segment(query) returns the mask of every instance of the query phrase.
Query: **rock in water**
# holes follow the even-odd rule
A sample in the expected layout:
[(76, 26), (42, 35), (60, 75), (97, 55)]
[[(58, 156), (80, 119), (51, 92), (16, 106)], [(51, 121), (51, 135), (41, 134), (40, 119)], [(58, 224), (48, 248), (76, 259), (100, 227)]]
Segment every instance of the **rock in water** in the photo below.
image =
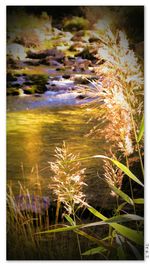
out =
[(11, 56), (12, 58), (16, 60), (20, 59), (21, 60), (25, 60), (26, 56), (25, 50), (24, 46), (20, 45), (16, 43), (13, 43), (7, 46), (7, 55)]

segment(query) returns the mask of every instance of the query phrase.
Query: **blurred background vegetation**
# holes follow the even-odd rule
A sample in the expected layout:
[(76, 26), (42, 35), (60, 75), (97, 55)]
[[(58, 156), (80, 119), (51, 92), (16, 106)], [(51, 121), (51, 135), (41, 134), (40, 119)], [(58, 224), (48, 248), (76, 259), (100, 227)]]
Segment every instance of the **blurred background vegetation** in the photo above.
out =
[[(61, 20), (67, 17), (68, 18), (74, 16), (84, 17), (90, 21), (91, 28), (93, 24), (105, 14), (107, 15), (114, 16), (114, 22), (116, 22), (120, 28), (120, 29), (124, 28), (128, 36), (133, 39), (137, 42), (144, 41), (144, 6), (7, 6), (7, 24), (8, 28), (19, 22), (19, 24), (22, 17), (22, 14), (35, 15), (38, 17), (42, 14), (46, 14), (52, 18), (52, 25), (58, 28), (62, 28)], [(14, 18), (13, 18), (12, 14), (15, 14)], [(18, 21), (18, 17), (21, 19)], [(15, 19), (16, 16), (16, 21)]]

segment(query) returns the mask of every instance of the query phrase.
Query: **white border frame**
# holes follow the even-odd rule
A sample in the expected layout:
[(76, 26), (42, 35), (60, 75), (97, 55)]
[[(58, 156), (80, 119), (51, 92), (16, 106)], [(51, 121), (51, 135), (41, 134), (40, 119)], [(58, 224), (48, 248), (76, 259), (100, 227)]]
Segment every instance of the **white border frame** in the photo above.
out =
[(6, 261), (6, 95), (6, 88), (6, 44), (6, 6), (9, 5), (71, 5), (81, 6), (84, 5), (88, 5), (95, 6), (93, 5), (104, 6), (110, 5), (115, 6), (136, 6), (140, 5), (145, 6), (145, 120), (146, 124), (145, 145), (145, 163), (146, 167), (145, 176), (145, 238), (145, 244), (150, 244), (150, 206), (149, 208), (150, 173), (149, 162), (150, 158), (149, 154), (150, 150), (150, 141), (149, 143), (150, 133), (149, 121), (150, 111), (150, 51), (150, 42), (149, 38), (150, 28), (150, 1), (142, 0), (144, 1), (138, 0), (134, 1), (132, 0), (112, 1), (108, 0), (102, 1), (101, 0), (97, 1), (82, 0), (70, 1), (66, 0), (60, 1), (55, 0), (55, 3), (52, 1), (41, 0), (43, 1), (23, 0), (21, 1), (17, 0), (11, 1), (13, 0), (0, 0), (0, 23), (1, 35), (2, 37), (0, 43), (0, 71), (1, 82), (0, 95), (0, 175), (0, 229), (1, 233), (0, 240), (0, 263), (6, 265), (10, 264), (14, 266), (21, 264), (26, 264), (34, 266), (37, 264), (45, 264), (60, 265), (64, 264), (64, 266), (70, 265), (75, 266), (76, 264), (83, 265), (85, 264), (90, 266), (94, 264), (95, 265), (111, 264), (113, 266), (123, 264), (129, 264), (146, 265), (150, 262), (150, 258), (143, 261), (86, 261), (81, 262), (81, 261), (26, 261)]

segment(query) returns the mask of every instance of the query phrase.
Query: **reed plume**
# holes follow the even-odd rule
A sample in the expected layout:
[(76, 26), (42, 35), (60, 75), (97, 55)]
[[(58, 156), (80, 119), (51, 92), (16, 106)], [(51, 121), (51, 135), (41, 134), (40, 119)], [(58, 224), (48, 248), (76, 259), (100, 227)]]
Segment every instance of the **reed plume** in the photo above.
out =
[(136, 149), (136, 136), (137, 136), (143, 113), (143, 108), (144, 104), (143, 97), (143, 74), (141, 65), (138, 62), (138, 60), (133, 51), (130, 49), (128, 40), (124, 32), (118, 31), (114, 34), (108, 27), (104, 35), (101, 36), (101, 44), (97, 53), (97, 57), (100, 62), (104, 61), (104, 63), (95, 68), (96, 72), (99, 76), (99, 83), (93, 81), (94, 88), (88, 89), (87, 94), (94, 100), (90, 103), (97, 107), (97, 113), (93, 116), (97, 121), (97, 125), (91, 130), (90, 134), (100, 136), (104, 136), (106, 142), (110, 142), (114, 149), (122, 152), (124, 156), (130, 156)]
[[(113, 166), (112, 163), (107, 160), (104, 160), (104, 176), (105, 180), (110, 187), (113, 186), (118, 187), (116, 188), (121, 189), (122, 185), (122, 181), (123, 181), (124, 174), (121, 169), (120, 170), (117, 166)], [(116, 194), (112, 189), (111, 191), (111, 195), (113, 196), (117, 196)]]
[(56, 195), (60, 202), (64, 204), (65, 209), (67, 210), (68, 214), (70, 214), (74, 213), (74, 208), (76, 204), (81, 205), (81, 201), (85, 199), (85, 194), (83, 193), (82, 188), (82, 187), (87, 184), (83, 182), (85, 175), (84, 176), (85, 169), (82, 169), (80, 160), (79, 159), (78, 161), (79, 155), (75, 155), (72, 153), (70, 153), (69, 149), (65, 143), (64, 141), (62, 148), (56, 147), (55, 152), (56, 161), (54, 162), (49, 162), (50, 164), (51, 169), (54, 174), (52, 178), (52, 182), (49, 186), (49, 188), (53, 190), (54, 194)]

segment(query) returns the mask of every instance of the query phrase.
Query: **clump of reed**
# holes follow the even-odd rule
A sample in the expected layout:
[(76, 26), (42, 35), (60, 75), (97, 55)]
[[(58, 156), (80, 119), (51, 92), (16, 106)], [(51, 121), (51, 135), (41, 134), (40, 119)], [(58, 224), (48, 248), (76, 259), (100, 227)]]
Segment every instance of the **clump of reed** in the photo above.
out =
[[(143, 223), (143, 217), (139, 216), (136, 214), (128, 213), (125, 209), (126, 205), (134, 206), (134, 203), (139, 204), (143, 204), (143, 199), (135, 199), (131, 198), (119, 188), (121, 188), (122, 180), (124, 174), (128, 175), (129, 179), (133, 179), (137, 183), (143, 186), (138, 179), (127, 167), (120, 163), (116, 160), (100, 155), (94, 155), (96, 156), (83, 158), (80, 160), (87, 160), (85, 159), (95, 158), (104, 159), (105, 161), (109, 161), (114, 164), (116, 168), (110, 164), (105, 163), (105, 167), (106, 173), (105, 177), (110, 186), (112, 190), (113, 195), (115, 195), (117, 199), (117, 207), (114, 211), (114, 215), (111, 217), (106, 217), (98, 210), (89, 205), (88, 203), (81, 199), (80, 200), (81, 204), (92, 214), (94, 215), (96, 221), (97, 217), (99, 220), (92, 223), (83, 223), (80, 219), (80, 224), (77, 224), (76, 221), (75, 216), (69, 216), (72, 214), (66, 214), (64, 215), (70, 226), (67, 224), (63, 225), (59, 225), (54, 229), (48, 229), (38, 234), (51, 236), (55, 234), (72, 231), (77, 234), (77, 238), (80, 257), (82, 259), (86, 256), (92, 256), (96, 254), (100, 254), (103, 259), (143, 259), (143, 253), (140, 252), (141, 247), (143, 247), (143, 233), (142, 229)], [(98, 228), (100, 232), (104, 226), (108, 226), (109, 231), (104, 238), (98, 237), (92, 232), (86, 230), (92, 228)], [(80, 244), (79, 236), (83, 237), (94, 244), (92, 247), (84, 252), (83, 253)], [(135, 221), (140, 223), (139, 225), (141, 229), (136, 229)], [(118, 200), (119, 198), (123, 200), (120, 204)], [(93, 247), (95, 243), (97, 246)], [(65, 205), (65, 199), (64, 202)]]
[[(28, 256), (30, 257), (33, 252), (33, 255), (36, 248), (36, 242), (35, 238), (33, 234), (35, 231), (34, 223), (36, 222), (36, 218), (33, 218), (30, 213), (27, 209), (22, 212), (18, 205), (17, 205), (15, 196), (11, 187), (8, 188), (7, 199), (7, 258), (10, 259), (16, 259), (18, 256), (18, 259), (25, 259), (26, 250), (28, 249), (30, 252)], [(29, 196), (29, 192), (25, 191), (22, 186), (20, 192), (25, 193)], [(26, 203), (24, 201), (24, 209), (25, 207)], [(29, 200), (30, 202), (30, 197)]]
[(103, 131), (102, 129), (102, 125), (96, 127), (90, 132), (99, 135), (103, 134), (107, 142), (112, 142), (112, 145), (123, 152), (124, 156), (130, 156), (135, 150), (139, 150), (139, 144), (137, 144), (137, 138), (142, 120), (144, 104), (143, 91), (143, 74), (141, 65), (139, 63), (137, 58), (134, 53), (129, 47), (129, 43), (124, 32), (118, 31), (114, 34), (108, 27), (102, 38), (102, 42), (98, 50), (97, 56), (100, 61), (104, 59), (104, 63), (97, 67), (96, 68), (96, 72), (100, 77), (100, 85), (94, 82), (95, 88), (92, 93), (96, 103), (102, 102), (100, 110), (104, 110), (100, 115), (96, 113), (96, 118), (106, 123)]
[[(95, 88), (93, 92), (94, 104), (99, 107), (100, 113), (99, 112), (94, 116), (97, 120), (97, 124), (95, 128), (91, 130), (90, 134), (104, 137), (106, 141), (110, 143), (111, 145), (110, 155), (113, 156), (112, 161), (107, 160), (111, 158), (100, 156), (100, 157), (104, 158), (104, 178), (110, 187), (112, 195), (116, 196), (118, 202), (118, 196), (127, 201), (127, 203), (132, 202), (134, 215), (137, 215), (134, 199), (132, 180), (133, 176), (131, 177), (130, 173), (131, 163), (134, 167), (136, 160), (141, 167), (141, 172), (140, 176), (144, 175), (143, 159), (142, 158), (141, 147), (143, 150), (143, 140), (142, 140), (144, 128), (144, 121), (143, 117), (144, 107), (144, 100), (143, 83), (144, 83), (142, 67), (139, 62), (134, 52), (130, 49), (129, 42), (124, 32), (120, 31), (113, 32), (108, 25), (105, 34), (101, 33), (101, 44), (98, 50), (97, 57), (102, 64), (96, 68), (96, 72), (100, 77), (100, 85), (94, 82)], [(130, 177), (129, 181), (131, 200), (122, 190), (122, 186), (124, 174)], [(136, 221), (136, 229), (138, 232), (139, 228), (138, 223)], [(142, 179), (138, 180), (136, 176), (136, 182), (140, 184)], [(121, 162), (126, 164), (124, 166)]]
[(73, 214), (76, 205), (80, 206), (83, 199), (84, 200), (85, 199), (85, 195), (83, 192), (83, 186), (87, 185), (84, 181), (85, 174), (85, 168), (81, 168), (81, 163), (79, 159), (78, 161), (79, 155), (74, 154), (69, 151), (69, 147), (64, 142), (62, 146), (62, 148), (56, 147), (55, 152), (56, 161), (54, 162), (49, 162), (51, 169), (54, 174), (52, 177), (52, 181), (49, 186), (49, 188), (53, 190), (54, 193), (57, 198), (58, 202), (63, 203), (66, 210), (68, 214)]
[[(95, 69), (100, 78), (98, 83), (93, 81), (94, 88), (88, 89), (86, 93), (94, 100), (89, 104), (97, 107), (97, 113), (93, 118), (97, 120), (97, 124), (91, 131), (89, 135), (104, 136), (106, 141), (110, 143), (111, 147), (110, 152), (110, 157), (103, 155), (95, 155), (91, 157), (82, 158), (81, 160), (86, 160), (90, 158), (96, 158), (104, 161), (104, 181), (107, 182), (111, 190), (111, 194), (117, 198), (117, 207), (114, 211), (114, 216), (110, 218), (106, 217), (100, 212), (89, 205), (80, 196), (78, 199), (95, 217), (100, 219), (100, 221), (87, 224), (76, 225), (70, 216), (71, 211), (70, 209), (66, 218), (71, 225), (64, 228), (59, 228), (45, 232), (50, 234), (56, 232), (73, 231), (99, 245), (81, 254), (82, 256), (89, 255), (93, 255), (99, 253), (103, 255), (105, 259), (143, 259), (143, 255), (140, 251), (144, 244), (143, 235), (143, 224), (142, 222), (144, 218), (138, 215), (136, 209), (137, 205), (144, 205), (144, 199), (134, 197), (133, 190), (132, 182), (136, 186), (140, 188), (144, 186), (142, 182), (131, 170), (130, 162), (140, 161), (141, 169), (141, 173), (144, 174), (143, 164), (141, 150), (143, 143), (142, 139), (144, 130), (143, 109), (144, 104), (143, 97), (143, 74), (142, 69), (134, 53), (129, 47), (129, 43), (124, 32), (118, 31), (114, 34), (108, 26), (106, 31), (100, 36), (101, 40), (101, 44), (98, 50), (97, 56), (100, 62), (103, 60), (103, 63)], [(98, 239), (88, 233), (81, 230), (85, 228), (100, 226), (106, 224), (109, 226), (109, 232), (105, 239)], [(64, 165), (59, 162), (65, 159), (62, 152), (59, 148), (59, 160), (54, 167), (54, 171), (56, 175), (56, 180), (58, 184), (56, 188), (61, 187), (60, 175), (57, 176), (58, 170), (64, 169)], [(124, 177), (129, 180), (130, 190), (130, 196), (122, 190), (123, 180)], [(65, 161), (65, 168), (71, 164), (80, 161), (70, 155)], [(66, 194), (70, 195), (68, 191), (64, 193), (66, 198), (61, 198), (68, 209), (68, 202)], [(69, 173), (70, 178), (73, 175), (68, 170), (63, 173), (63, 183)], [(57, 195), (61, 194), (58, 189), (56, 191)], [(76, 173), (75, 168), (72, 172)], [(133, 207), (133, 215), (131, 212)]]
[[(87, 185), (84, 181), (84, 176), (85, 168), (81, 168), (81, 163), (79, 159), (78, 161), (79, 155), (74, 154), (69, 151), (69, 147), (67, 146), (65, 142), (63, 142), (62, 148), (56, 147), (55, 152), (56, 161), (54, 162), (49, 162), (50, 164), (51, 169), (54, 174), (52, 178), (52, 182), (49, 186), (50, 189), (52, 189), (57, 199), (56, 220), (56, 225), (58, 222), (58, 220), (60, 204), (63, 203), (68, 215), (72, 215), (73, 217), (73, 224), (76, 225), (76, 211), (82, 206), (85, 199), (85, 195), (83, 192), (83, 186)], [(80, 241), (77, 233), (77, 241), (80, 257), (82, 260)]]
[[(71, 232), (67, 233), (63, 232), (57, 235), (44, 236), (39, 232), (49, 229), (51, 226), (51, 229), (55, 228), (50, 218), (49, 222), (49, 215), (47, 209), (44, 214), (39, 213), (39, 201), (33, 203), (32, 196), (31, 192), (20, 183), (20, 197), (23, 197), (22, 201), (18, 203), (18, 199), (14, 193), (12, 186), (8, 186), (7, 195), (7, 260), (56, 260), (66, 259), (70, 260), (75, 259), (80, 259), (80, 258), (76, 243), (76, 234)], [(33, 210), (38, 212), (34, 214)], [(84, 241), (81, 240), (85, 247)]]

